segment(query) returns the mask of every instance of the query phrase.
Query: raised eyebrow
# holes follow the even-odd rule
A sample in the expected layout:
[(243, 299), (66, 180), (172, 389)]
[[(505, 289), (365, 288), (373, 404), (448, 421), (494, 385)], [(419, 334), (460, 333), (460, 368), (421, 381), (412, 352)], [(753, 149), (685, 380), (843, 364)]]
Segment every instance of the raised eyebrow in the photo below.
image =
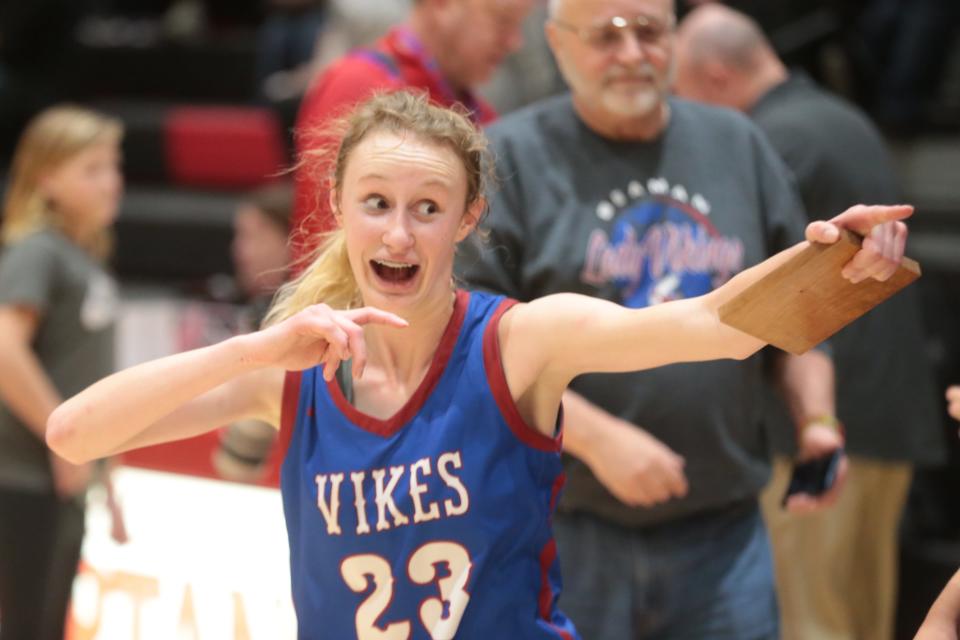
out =
[[(420, 184), (420, 186), (437, 186), (448, 190), (451, 186), (451, 181), (439, 178), (431, 178)], [(385, 181), (389, 182), (391, 179), (381, 174), (375, 173), (370, 173), (358, 176), (358, 181)]]
[(385, 181), (389, 179), (385, 176), (380, 174), (374, 173), (370, 173), (368, 174), (364, 174), (358, 177), (358, 181), (369, 181), (374, 180)]
[(431, 178), (422, 183), (422, 186), (437, 186), (446, 189), (450, 189), (452, 185), (451, 181), (439, 178)]

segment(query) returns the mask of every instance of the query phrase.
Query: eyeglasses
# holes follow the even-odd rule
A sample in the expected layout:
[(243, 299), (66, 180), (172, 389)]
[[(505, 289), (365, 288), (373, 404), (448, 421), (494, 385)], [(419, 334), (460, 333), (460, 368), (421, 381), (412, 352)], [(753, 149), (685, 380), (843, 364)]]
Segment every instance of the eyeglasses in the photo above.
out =
[(630, 19), (619, 16), (614, 16), (607, 23), (585, 27), (581, 27), (555, 19), (551, 19), (554, 24), (577, 35), (583, 42), (599, 51), (611, 51), (617, 49), (621, 44), (626, 33), (631, 33), (639, 44), (649, 46), (662, 46), (665, 38), (672, 28), (675, 20), (672, 16), (665, 22), (645, 16), (640, 16)]

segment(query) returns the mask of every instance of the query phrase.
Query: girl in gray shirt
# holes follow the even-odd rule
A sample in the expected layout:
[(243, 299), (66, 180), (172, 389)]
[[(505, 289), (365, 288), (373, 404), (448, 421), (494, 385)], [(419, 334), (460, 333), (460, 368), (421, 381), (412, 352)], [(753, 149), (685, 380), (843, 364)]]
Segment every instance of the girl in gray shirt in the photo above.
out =
[(0, 491), (0, 640), (62, 640), (71, 585), (77, 568), (84, 529), (84, 495), (90, 476), (90, 464), (73, 465), (49, 451), (44, 442), (45, 420), (61, 401), (112, 371), (114, 319), (117, 305), (116, 286), (101, 264), (109, 249), (109, 229), (117, 213), (122, 190), (120, 167), (121, 123), (81, 108), (61, 106), (40, 113), (24, 131), (14, 156), (0, 228)]

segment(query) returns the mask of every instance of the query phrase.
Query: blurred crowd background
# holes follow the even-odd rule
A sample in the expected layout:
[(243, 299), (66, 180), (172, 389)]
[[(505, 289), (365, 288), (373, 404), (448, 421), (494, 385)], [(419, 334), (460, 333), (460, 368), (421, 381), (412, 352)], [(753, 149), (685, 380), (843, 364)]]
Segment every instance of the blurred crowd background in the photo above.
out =
[[(244, 252), (243, 239), (251, 234), (256, 242), (270, 235), (269, 220), (284, 228), (283, 192), (293, 158), (293, 126), (299, 102), (310, 80), (339, 55), (376, 38), (406, 15), (410, 0), (4, 0), (0, 5), (0, 180), (5, 175), (15, 143), (29, 118), (51, 104), (70, 100), (120, 118), (126, 127), (123, 146), (126, 191), (117, 225), (113, 266), (128, 299), (157, 291), (181, 300), (256, 302), (259, 290), (275, 287), (251, 282), (250, 270), (260, 267), (256, 248)], [(925, 270), (919, 283), (926, 334), (924, 347), (940, 391), (960, 379), (960, 18), (957, 0), (741, 0), (728, 3), (756, 18), (786, 62), (804, 69), (823, 85), (859, 104), (879, 124), (894, 152), (904, 192), (918, 210), (911, 223), (908, 252)], [(960, 563), (960, 443), (944, 412), (942, 438), (951, 455), (945, 466), (917, 471), (902, 528), (899, 634), (907, 637), (946, 578)], [(565, 88), (544, 40), (545, 1), (527, 19), (525, 44), (481, 91), (502, 115)], [(253, 191), (266, 221), (239, 214)], [(678, 0), (680, 16), (697, 2)]]

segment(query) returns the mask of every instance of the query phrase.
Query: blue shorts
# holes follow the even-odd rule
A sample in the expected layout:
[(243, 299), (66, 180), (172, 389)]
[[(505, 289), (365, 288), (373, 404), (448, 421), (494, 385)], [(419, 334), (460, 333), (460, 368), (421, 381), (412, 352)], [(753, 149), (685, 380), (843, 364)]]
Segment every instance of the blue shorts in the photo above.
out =
[(585, 514), (557, 514), (554, 526), (563, 578), (560, 607), (574, 622), (584, 640), (772, 640), (779, 638), (779, 623), (772, 561), (768, 537), (758, 506), (753, 500), (727, 509), (645, 529), (630, 530)]

